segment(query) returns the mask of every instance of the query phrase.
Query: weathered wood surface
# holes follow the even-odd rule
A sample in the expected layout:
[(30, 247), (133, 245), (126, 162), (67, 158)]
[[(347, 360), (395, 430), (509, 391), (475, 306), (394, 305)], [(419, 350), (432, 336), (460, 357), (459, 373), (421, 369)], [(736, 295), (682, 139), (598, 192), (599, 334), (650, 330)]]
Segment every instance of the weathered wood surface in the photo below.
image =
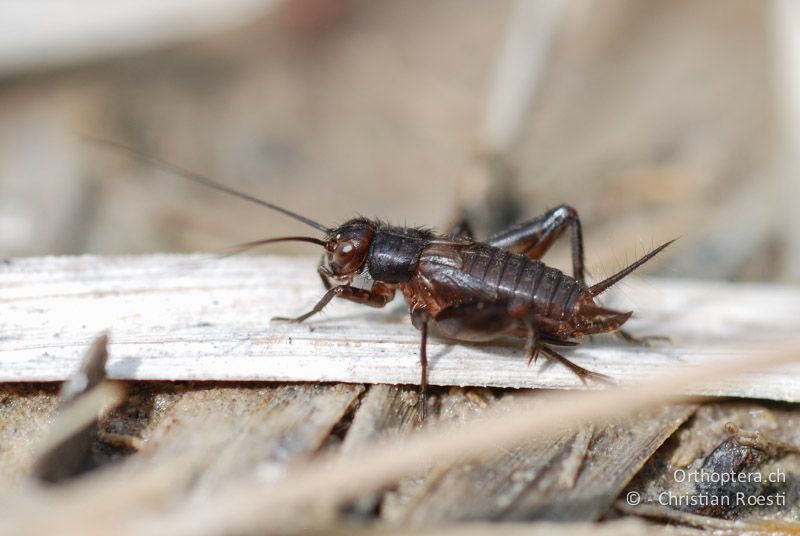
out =
[[(656, 409), (672, 398), (677, 387), (713, 377), (717, 366), (707, 365), (691, 371), (679, 371), (642, 383), (637, 387), (597, 393), (538, 393), (492, 410), (497, 390), (456, 388), (436, 391), (438, 418), (455, 422), (453, 427), (431, 415), (422, 434), (373, 445), (371, 439), (403, 426), (412, 400), (405, 400), (410, 388), (381, 388), (375, 399), (362, 421), (357, 408), (350, 427), (361, 430), (353, 439), (359, 449), (337, 452), (346, 413), (361, 392), (361, 386), (297, 386), (298, 392), (258, 384), (240, 393), (234, 385), (229, 391), (216, 384), (196, 384), (195, 396), (173, 393), (185, 385), (169, 386), (172, 400), (152, 401), (153, 410), (164, 411), (143, 450), (123, 465), (97, 472), (70, 485), (46, 490), (30, 487), (4, 488), (0, 502), (0, 533), (86, 533), (89, 527), (94, 533), (215, 534), (222, 532), (248, 533), (285, 527), (332, 526), (338, 507), (383, 489), (400, 479), (439, 466), (455, 467), (461, 462), (477, 464), (518, 446), (523, 439), (533, 442), (560, 435), (569, 427), (594, 422), (592, 429), (644, 408)], [(635, 472), (639, 459), (624, 460), (606, 473), (618, 476), (603, 480), (602, 459), (592, 460), (571, 454), (595, 449), (587, 433), (568, 450), (562, 468), (536, 484), (562, 474), (575, 478), (574, 492), (554, 493), (555, 501), (574, 514), (574, 504), (585, 484), (601, 495), (613, 494), (621, 482), (616, 468)], [(596, 441), (599, 451), (618, 448), (632, 436), (611, 434)], [(787, 362), (795, 356), (784, 352), (762, 355), (764, 367)], [(740, 357), (731, 362), (727, 374), (750, 370), (753, 364)], [(508, 474), (498, 470), (486, 487), (501, 488)], [(663, 414), (673, 428), (682, 417), (665, 408)], [(531, 458), (529, 467), (536, 471), (542, 461)], [(375, 412), (387, 402), (395, 408)], [(413, 484), (405, 490), (425, 489)], [(139, 382), (136, 389), (153, 385)], [(209, 466), (212, 478), (205, 480)], [(655, 435), (667, 436), (667, 429)]]
[(148, 482), (163, 493), (164, 498), (177, 497), (186, 492), (206, 494), (222, 483), (257, 472), (265, 480), (276, 478), (285, 472), (287, 465), (311, 457), (328, 439), (333, 429), (364, 389), (361, 385), (313, 385), (261, 386), (252, 389), (240, 388), (188, 391), (164, 412), (143, 456), (135, 458), (126, 468), (129, 481)]
[[(496, 455), (485, 461), (474, 463), (463, 463), (432, 472), (421, 489), (397, 518), (414, 526), (422, 527), (435, 523), (488, 519), (497, 520), (546, 520), (561, 521), (598, 520), (608, 511), (617, 496), (650, 457), (674, 431), (694, 413), (696, 406), (691, 404), (675, 404), (638, 414), (635, 418), (596, 427), (591, 426), (512, 449), (499, 449)], [(541, 412), (550, 409), (543, 406)]]
[[(216, 259), (207, 256), (155, 255), (151, 256), (35, 258), (3, 261), (0, 273), (0, 381), (52, 381), (65, 379), (78, 365), (82, 353), (98, 331), (110, 330), (111, 339), (108, 369), (111, 378), (150, 380), (180, 380), (338, 381), (360, 383), (414, 384), (418, 382), (418, 332), (409, 324), (404, 306), (399, 300), (381, 311), (339, 302), (329, 305), (324, 314), (299, 325), (269, 321), (275, 315), (296, 315), (310, 309), (322, 292), (315, 270), (316, 258), (263, 256)], [(637, 316), (627, 324), (633, 333), (667, 335), (673, 343), (653, 348), (632, 346), (601, 336), (567, 353), (580, 365), (608, 374), (625, 383), (676, 367), (755, 350), (759, 341), (788, 341), (800, 334), (800, 288), (667, 280), (631, 280), (610, 292), (604, 303), (635, 310)], [(430, 383), (442, 385), (481, 385), (511, 387), (577, 388), (582, 384), (565, 368), (542, 363), (529, 368), (522, 356), (522, 345), (510, 340), (488, 345), (463, 345), (435, 339), (430, 343)], [(800, 401), (799, 367), (762, 372), (704, 388), (702, 393)]]

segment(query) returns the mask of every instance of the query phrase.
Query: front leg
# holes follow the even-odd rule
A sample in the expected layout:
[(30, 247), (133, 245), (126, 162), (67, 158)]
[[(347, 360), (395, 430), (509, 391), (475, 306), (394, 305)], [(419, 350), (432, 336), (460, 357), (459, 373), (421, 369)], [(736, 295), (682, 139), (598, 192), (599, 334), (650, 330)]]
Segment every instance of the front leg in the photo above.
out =
[(375, 282), (370, 290), (363, 289), (347, 285), (343, 285), (330, 288), (314, 307), (308, 312), (296, 318), (279, 317), (275, 317), (271, 320), (286, 321), (294, 323), (299, 323), (320, 312), (332, 299), (337, 297), (346, 299), (353, 302), (379, 308), (383, 307), (393, 299), (395, 292), (395, 287), (378, 282)]
[(573, 277), (585, 285), (584, 251), (581, 224), (576, 210), (568, 205), (561, 205), (544, 214), (513, 226), (490, 237), (487, 243), (492, 246), (507, 250), (515, 253), (524, 254), (533, 259), (540, 259), (559, 237), (569, 225), (572, 232), (571, 240), (573, 271)]
[(326, 290), (331, 290), (332, 286), (330, 279), (330, 273), (325, 267), (326, 254), (323, 254), (318, 265), (317, 270), (323, 285)]

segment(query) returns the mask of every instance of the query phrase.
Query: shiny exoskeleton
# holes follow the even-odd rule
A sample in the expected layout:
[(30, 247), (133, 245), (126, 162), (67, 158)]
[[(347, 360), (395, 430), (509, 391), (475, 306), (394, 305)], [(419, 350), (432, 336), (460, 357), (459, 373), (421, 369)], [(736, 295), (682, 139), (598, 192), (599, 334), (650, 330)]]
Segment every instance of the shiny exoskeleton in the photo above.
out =
[[(529, 363), (541, 353), (564, 364), (581, 379), (610, 380), (606, 376), (582, 368), (555, 351), (551, 346), (572, 346), (582, 336), (614, 331), (630, 341), (635, 339), (619, 329), (633, 313), (606, 309), (595, 301), (595, 297), (658, 253), (670, 243), (662, 245), (613, 276), (593, 286), (585, 285), (581, 226), (576, 210), (563, 205), (537, 218), (522, 223), (483, 242), (475, 241), (466, 227), (450, 235), (439, 235), (429, 230), (391, 226), (378, 221), (361, 218), (351, 220), (329, 232), (322, 242), (326, 250), (319, 272), (328, 291), (311, 311), (296, 318), (279, 318), (299, 323), (320, 311), (335, 297), (374, 307), (384, 307), (399, 290), (408, 304), (412, 322), (422, 333), (420, 353), (421, 369), (420, 411), (424, 413), (424, 396), (427, 383), (427, 361), (426, 346), (429, 326), (435, 326), (437, 334), (450, 339), (462, 341), (487, 341), (506, 335), (525, 338)], [(572, 228), (573, 277), (546, 265), (538, 259), (568, 226)], [(370, 290), (351, 285), (356, 276), (365, 276), (372, 281)], [(343, 283), (333, 287), (332, 281)]]
[[(384, 307), (400, 291), (409, 306), (412, 323), (421, 331), (420, 416), (424, 415), (428, 367), (426, 349), (429, 327), (434, 326), (440, 336), (459, 341), (487, 341), (506, 335), (525, 338), (529, 364), (541, 353), (562, 363), (583, 380), (610, 381), (608, 377), (578, 366), (554, 350), (552, 346), (574, 346), (581, 336), (612, 332), (630, 341), (638, 340), (620, 329), (633, 313), (611, 310), (597, 303), (595, 298), (669, 245), (663, 244), (616, 274), (592, 286), (585, 284), (582, 231), (577, 212), (565, 204), (497, 234), (483, 242), (474, 240), (467, 224), (463, 223), (450, 234), (444, 235), (425, 229), (392, 226), (376, 220), (355, 218), (335, 228), (329, 228), (287, 209), (232, 189), (213, 180), (107, 140), (93, 140), (123, 150), (157, 167), (203, 185), (280, 212), (324, 233), (324, 239), (303, 236), (275, 238), (243, 244), (234, 251), (281, 241), (303, 241), (323, 246), (326, 250), (318, 270), (327, 291), (312, 310), (296, 318), (277, 318), (300, 323), (321, 310), (335, 297), (374, 307)], [(569, 276), (538, 260), (568, 228), (571, 232), (573, 275)], [(371, 282), (370, 288), (355, 287), (351, 284), (361, 275)]]

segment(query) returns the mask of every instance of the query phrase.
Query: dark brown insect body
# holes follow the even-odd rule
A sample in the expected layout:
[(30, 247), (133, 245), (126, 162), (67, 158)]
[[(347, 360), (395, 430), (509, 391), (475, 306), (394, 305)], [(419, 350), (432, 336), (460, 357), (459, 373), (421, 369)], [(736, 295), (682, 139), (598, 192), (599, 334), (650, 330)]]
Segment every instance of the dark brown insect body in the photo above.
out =
[[(610, 310), (597, 303), (594, 298), (670, 245), (663, 244), (616, 274), (592, 286), (585, 283), (581, 224), (575, 209), (563, 205), (497, 234), (483, 242), (474, 241), (466, 223), (447, 236), (429, 230), (393, 226), (374, 220), (356, 217), (333, 230), (279, 206), (236, 191), (209, 179), (111, 142), (104, 142), (130, 152), (156, 166), (204, 185), (281, 212), (325, 233), (325, 238), (303, 237), (276, 238), (243, 244), (237, 251), (278, 241), (297, 240), (322, 245), (326, 251), (318, 270), (327, 291), (312, 310), (296, 318), (278, 318), (286, 321), (301, 322), (319, 312), (335, 297), (374, 307), (384, 307), (400, 290), (408, 304), (412, 322), (421, 332), (421, 382), (420, 413), (424, 414), (427, 377), (426, 346), (429, 326), (435, 326), (439, 335), (459, 341), (487, 341), (506, 335), (525, 338), (529, 363), (541, 353), (564, 364), (583, 381), (587, 379), (606, 381), (611, 379), (578, 366), (554, 350), (552, 346), (574, 346), (581, 336), (610, 332), (632, 341), (637, 340), (620, 329), (633, 313)], [(571, 231), (573, 277), (538, 260), (568, 227)], [(353, 279), (363, 275), (372, 283), (368, 289), (352, 286)]]
[[(633, 313), (610, 310), (596, 303), (595, 297), (648, 260), (669, 244), (664, 244), (615, 275), (591, 287), (584, 284), (581, 228), (576, 212), (568, 206), (561, 206), (535, 219), (527, 221), (484, 242), (476, 242), (465, 232), (445, 236), (426, 230), (397, 227), (366, 219), (353, 219), (328, 233), (323, 243), (327, 251), (319, 270), (328, 291), (311, 311), (290, 321), (301, 322), (320, 311), (335, 297), (380, 308), (391, 301), (399, 289), (409, 306), (412, 323), (422, 332), (421, 359), (423, 396), (427, 377), (426, 345), (429, 325), (435, 326), (439, 335), (459, 341), (487, 341), (506, 335), (526, 338), (528, 359), (533, 361), (540, 352), (563, 363), (582, 379), (609, 380), (605, 376), (581, 368), (553, 350), (552, 346), (573, 346), (581, 336), (617, 331), (627, 340), (633, 337), (617, 330)], [(537, 259), (568, 226), (572, 227), (574, 278)], [(350, 286), (355, 276), (365, 276), (373, 282), (370, 290)], [(331, 280), (343, 283), (333, 287)]]

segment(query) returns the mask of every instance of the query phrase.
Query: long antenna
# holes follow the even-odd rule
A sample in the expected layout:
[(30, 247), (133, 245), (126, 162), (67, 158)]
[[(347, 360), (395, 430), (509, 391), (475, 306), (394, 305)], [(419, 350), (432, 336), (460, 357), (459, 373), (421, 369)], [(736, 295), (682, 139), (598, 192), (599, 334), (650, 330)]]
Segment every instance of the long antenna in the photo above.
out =
[(289, 210), (224, 185), (208, 177), (190, 171), (166, 161), (139, 151), (116, 141), (90, 136), (83, 136), (88, 141), (100, 145), (123, 151), (161, 170), (181, 177), (204, 186), (251, 202), (281, 213), (326, 233), (331, 233), (330, 229), (308, 218)]
[(296, 241), (307, 242), (323, 246), (327, 245), (325, 241), (312, 237), (294, 236), (289, 237), (282, 237), (259, 240), (236, 245), (223, 249), (221, 257), (224, 258), (239, 254), (247, 251), (256, 247), (277, 242)]

